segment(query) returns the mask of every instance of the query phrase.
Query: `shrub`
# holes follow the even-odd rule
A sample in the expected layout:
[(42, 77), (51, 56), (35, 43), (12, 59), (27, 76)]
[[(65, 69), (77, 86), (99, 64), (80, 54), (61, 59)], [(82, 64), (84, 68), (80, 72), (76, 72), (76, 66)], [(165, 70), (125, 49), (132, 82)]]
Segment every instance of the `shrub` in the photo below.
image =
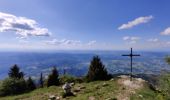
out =
[(64, 75), (60, 77), (60, 83), (63, 84), (67, 82), (69, 83), (74, 82), (76, 81), (75, 77), (68, 75)]
[[(170, 98), (170, 74), (169, 73), (165, 73), (167, 74), (162, 75), (159, 77), (157, 86), (159, 90), (160, 92), (161, 90), (161, 93), (165, 95), (166, 99), (167, 98)], [(167, 100), (168, 100), (169, 99), (167, 99)]]
[(26, 92), (27, 88), (27, 87), (26, 83), (24, 79), (9, 78), (6, 78), (2, 83), (0, 87), (0, 96), (4, 96), (18, 94), (25, 92)]

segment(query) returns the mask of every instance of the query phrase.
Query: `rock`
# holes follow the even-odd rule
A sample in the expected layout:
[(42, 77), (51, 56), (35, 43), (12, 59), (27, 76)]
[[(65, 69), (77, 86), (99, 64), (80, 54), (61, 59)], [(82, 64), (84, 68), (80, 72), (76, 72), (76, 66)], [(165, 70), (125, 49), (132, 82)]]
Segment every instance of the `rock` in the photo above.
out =
[(76, 84), (73, 82), (69, 84), (71, 85), (70, 86), (72, 87)]
[(114, 78), (111, 78), (110, 81), (114, 81)]
[(54, 95), (50, 95), (48, 100), (56, 100), (56, 96)]
[(104, 99), (107, 100), (118, 100), (115, 98), (106, 98), (108, 99)]
[(57, 96), (56, 99), (56, 100), (60, 100), (61, 97)]
[(76, 92), (80, 92), (81, 89), (79, 88), (77, 88), (73, 91)]
[(95, 97), (91, 96), (90, 96), (88, 100), (95, 100)]
[(80, 92), (81, 90), (87, 88), (84, 86), (77, 86), (79, 87), (74, 87), (76, 88), (72, 91), (76, 92)]
[(80, 89), (85, 89), (87, 87), (83, 86), (80, 86)]
[(71, 87), (69, 83), (65, 83), (62, 87), (62, 88), (66, 94), (69, 93), (71, 93)]
[(102, 85), (103, 87), (108, 86), (108, 84), (104, 82)]
[(139, 95), (140, 98), (143, 98), (143, 95)]

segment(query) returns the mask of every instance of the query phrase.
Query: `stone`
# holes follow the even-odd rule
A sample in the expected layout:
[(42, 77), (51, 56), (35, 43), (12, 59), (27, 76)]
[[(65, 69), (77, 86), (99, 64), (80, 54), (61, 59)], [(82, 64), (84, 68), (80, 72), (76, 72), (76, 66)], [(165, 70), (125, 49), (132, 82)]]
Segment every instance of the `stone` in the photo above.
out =
[(104, 82), (102, 85), (103, 87), (108, 86), (108, 84)]
[(81, 89), (79, 87), (75, 89), (74, 92), (80, 92)]
[(80, 86), (80, 89), (85, 89), (87, 87), (83, 86)]
[(69, 84), (71, 85), (70, 86), (72, 87), (76, 84), (73, 82)]
[(114, 78), (111, 78), (110, 81), (114, 81)]
[(66, 94), (71, 93), (71, 87), (69, 83), (65, 83), (62, 87), (64, 91)]
[(54, 95), (50, 95), (48, 100), (56, 100), (56, 96)]
[(91, 96), (90, 96), (88, 100), (95, 100), (95, 97)]
[(139, 95), (140, 98), (143, 98), (143, 95)]

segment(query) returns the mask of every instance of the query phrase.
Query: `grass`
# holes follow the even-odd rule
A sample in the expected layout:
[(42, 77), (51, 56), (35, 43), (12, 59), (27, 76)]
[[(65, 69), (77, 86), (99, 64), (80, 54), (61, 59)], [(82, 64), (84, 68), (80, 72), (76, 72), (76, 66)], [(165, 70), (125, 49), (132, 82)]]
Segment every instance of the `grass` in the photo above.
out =
[[(90, 98), (88, 97), (95, 97), (97, 99), (101, 99), (114, 98), (114, 95), (116, 95), (116, 91), (118, 88), (118, 84), (117, 86), (116, 82), (112, 81), (94, 81), (96, 82), (84, 83), (78, 83), (74, 86), (73, 91), (77, 89), (75, 88), (81, 87), (85, 88), (80, 90), (82, 91), (78, 92), (77, 92), (76, 96), (72, 97), (68, 97), (65, 99), (80, 100), (86, 100)], [(20, 99), (25, 100), (47, 100), (50, 94), (51, 95), (61, 96), (61, 95), (63, 92), (62, 88), (60, 87), (62, 86), (53, 86), (48, 88), (43, 88), (37, 89), (29, 93), (27, 93), (20, 95), (13, 96), (1, 97), (0, 100), (22, 100)]]
[[(78, 89), (80, 89), (80, 91), (74, 92), (75, 94), (75, 96), (71, 96), (71, 97), (64, 98), (64, 100), (69, 100), (67, 99), (74, 100), (87, 100), (90, 98), (95, 98), (95, 100), (107, 100), (105, 99), (112, 100), (116, 100), (116, 96), (125, 90), (120, 86), (121, 85), (117, 83), (117, 80), (108, 81), (98, 81), (87, 83), (76, 83), (73, 89), (71, 90), (75, 91)], [(1, 97), (0, 100), (47, 100), (49, 96), (50, 95), (61, 96), (63, 92), (61, 86), (54, 86), (47, 88), (43, 88), (37, 89), (29, 93), (27, 93), (20, 95), (13, 96)], [(145, 84), (147, 85), (143, 88), (137, 91), (136, 92), (136, 93), (130, 96), (130, 100), (165, 100), (165, 99), (162, 94), (154, 92), (154, 91), (149, 88), (147, 84)]]
[(166, 100), (163, 96), (163, 95), (152, 90), (146, 85), (144, 88), (137, 91), (135, 92), (138, 92), (134, 95), (132, 95), (130, 99), (133, 100)]

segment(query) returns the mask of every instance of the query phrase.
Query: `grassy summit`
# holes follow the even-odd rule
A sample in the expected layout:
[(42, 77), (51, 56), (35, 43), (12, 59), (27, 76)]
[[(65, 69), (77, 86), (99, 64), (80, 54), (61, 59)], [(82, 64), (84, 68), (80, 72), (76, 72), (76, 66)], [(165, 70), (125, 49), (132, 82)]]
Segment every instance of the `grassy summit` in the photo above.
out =
[(72, 90), (75, 95), (75, 96), (68, 97), (66, 98), (62, 98), (62, 95), (63, 91), (61, 87), (62, 86), (52, 86), (48, 88), (47, 87), (38, 89), (31, 92), (30, 93), (26, 93), (21, 95), (4, 97), (0, 98), (0, 100), (20, 100), (46, 100), (48, 99), (50, 95), (54, 95), (61, 100), (67, 100), (65, 99), (74, 100), (124, 100), (162, 100), (160, 99), (164, 100), (163, 97), (164, 96), (160, 93), (155, 92), (149, 88), (149, 86), (147, 82), (139, 78), (135, 78), (132, 82), (129, 81), (129, 77), (125, 76), (121, 77), (120, 77), (106, 81), (96, 81), (88, 83), (77, 83), (73, 86)]
[[(144, 79), (140, 78), (136, 78), (141, 76), (134, 76), (130, 82), (130, 77), (126, 75), (109, 75), (106, 70), (99, 57), (95, 56), (92, 60), (89, 69), (88, 73), (85, 77), (79, 78), (74, 77), (65, 75), (59, 77), (57, 70), (57, 69), (54, 68), (48, 78), (48, 79), (43, 80), (42, 73), (41, 76), (41, 80), (42, 86), (29, 90), (32, 85), (28, 85), (28, 83), (33, 83), (33, 81), (20, 81), (19, 72), (20, 74), (19, 68), (16, 70), (10, 70), (10, 74), (12, 72), (7, 79), (2, 82), (2, 84), (0, 81), (0, 92), (1, 94), (6, 93), (3, 95), (1, 95), (0, 100), (170, 100), (170, 75), (169, 73), (163, 74), (159, 76), (153, 76), (147, 77), (147, 74), (145, 78)], [(62, 86), (62, 85), (67, 82), (73, 82), (72, 85), (68, 83), (69, 89), (69, 93), (65, 91), (66, 92), (63, 91)], [(24, 89), (23, 88), (26, 90), (22, 92), (19, 91)], [(13, 78), (9, 78), (12, 76), (11, 75), (16, 77)], [(25, 80), (22, 76), (21, 80)], [(70, 90), (70, 86), (72, 87), (71, 92)], [(53, 98), (54, 99), (49, 99), (49, 98)], [(13, 67), (16, 69), (15, 66)]]

